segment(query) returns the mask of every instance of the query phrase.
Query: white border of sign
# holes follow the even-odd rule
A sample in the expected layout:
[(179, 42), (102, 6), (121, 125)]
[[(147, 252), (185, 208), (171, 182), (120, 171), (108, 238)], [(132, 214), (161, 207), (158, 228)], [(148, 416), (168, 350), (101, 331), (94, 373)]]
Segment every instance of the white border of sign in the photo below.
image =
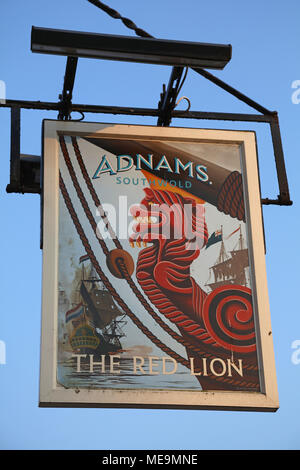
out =
[[(264, 246), (264, 239), (257, 160), (256, 137), (254, 131), (241, 131), (126, 125), (91, 123), (56, 121), (45, 120), (43, 131), (43, 274), (40, 391), (39, 406), (70, 407), (93, 407), (203, 409), (276, 411), (279, 407), (268, 296)], [(58, 131), (70, 135), (97, 135), (101, 134), (137, 138), (161, 137), (162, 139), (175, 137), (188, 141), (239, 144), (242, 150), (243, 159), (244, 193), (248, 216), (247, 222), (251, 261), (255, 278), (252, 287), (257, 302), (258, 320), (256, 327), (261, 380), (263, 392), (213, 391), (196, 391), (128, 390), (107, 390), (67, 389), (57, 384), (56, 377), (57, 354), (56, 349), (58, 329), (57, 318), (58, 292), (57, 288), (58, 270), (59, 157)]]

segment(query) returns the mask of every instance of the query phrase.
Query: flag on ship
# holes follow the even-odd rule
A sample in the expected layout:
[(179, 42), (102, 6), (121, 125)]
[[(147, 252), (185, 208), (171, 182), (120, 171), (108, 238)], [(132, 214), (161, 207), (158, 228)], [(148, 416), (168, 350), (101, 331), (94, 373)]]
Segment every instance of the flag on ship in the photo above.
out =
[(88, 255), (84, 255), (79, 258), (79, 262), (81, 263), (89, 259), (89, 256)]
[(226, 240), (230, 238), (230, 237), (241, 229), (240, 225), (236, 230), (234, 230), (231, 234), (226, 237)]
[(220, 230), (216, 230), (216, 231), (212, 233), (212, 234), (209, 238), (206, 245), (206, 249), (210, 246), (221, 241), (222, 241), (222, 231)]
[(77, 306), (70, 310), (66, 312), (66, 323), (79, 317), (84, 313), (84, 308), (82, 303), (81, 303), (77, 305)]

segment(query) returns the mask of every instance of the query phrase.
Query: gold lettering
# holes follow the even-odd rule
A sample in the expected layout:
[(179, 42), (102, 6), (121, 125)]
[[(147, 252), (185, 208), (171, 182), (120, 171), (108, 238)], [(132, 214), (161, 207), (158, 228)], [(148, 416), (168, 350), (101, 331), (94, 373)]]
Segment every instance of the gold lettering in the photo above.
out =
[[(177, 371), (178, 363), (172, 358), (168, 357), (164, 357), (162, 358), (163, 364), (163, 374), (165, 375), (169, 375), (173, 374)], [(173, 369), (169, 371), (166, 370), (166, 361), (170, 361), (173, 362)]]
[(118, 355), (111, 355), (110, 358), (110, 373), (120, 373), (120, 369), (115, 371), (114, 366), (120, 366), (120, 362), (119, 361), (115, 362), (115, 359), (120, 359), (120, 356)]
[(203, 366), (203, 376), (207, 376), (208, 375), (207, 372), (207, 358), (203, 358), (202, 360)]
[(232, 376), (232, 368), (241, 376), (243, 376), (242, 359), (238, 359), (238, 361), (239, 365), (237, 366), (233, 361), (232, 363), (230, 359), (227, 359), (228, 369), (228, 376)]
[(101, 370), (103, 374), (105, 371), (105, 355), (101, 355), (101, 361), (97, 362), (93, 360), (94, 356), (95, 355), (89, 355), (90, 363), (90, 372), (93, 372), (94, 368), (94, 366), (99, 365), (101, 366)]
[[(144, 358), (139, 356), (135, 356), (133, 357), (134, 369), (134, 374), (137, 374), (137, 368), (143, 374), (147, 373), (143, 370), (142, 366), (144, 365)], [(136, 362), (139, 361), (140, 361), (140, 363)]]
[[(210, 366), (211, 372), (216, 376), (223, 376), (226, 372), (226, 364), (222, 359), (218, 358), (215, 358), (211, 361)], [(217, 362), (218, 361), (222, 366), (222, 372), (219, 373), (215, 371), (214, 366), (215, 362)]]
[(190, 365), (191, 375), (198, 376), (199, 376), (203, 373), (199, 372), (197, 373), (196, 371), (195, 373), (194, 366), (194, 358), (190, 358)]
[(158, 364), (157, 363), (153, 363), (153, 360), (159, 360), (159, 357), (151, 356), (149, 356), (149, 373), (152, 375), (158, 375), (159, 373), (159, 371), (153, 371), (153, 367), (158, 367)]
[(77, 359), (77, 372), (78, 372), (82, 371), (80, 369), (80, 362), (81, 358), (84, 358), (88, 355), (84, 354), (85, 355), (79, 354), (81, 355), (76, 354), (72, 354), (72, 357), (76, 357)]

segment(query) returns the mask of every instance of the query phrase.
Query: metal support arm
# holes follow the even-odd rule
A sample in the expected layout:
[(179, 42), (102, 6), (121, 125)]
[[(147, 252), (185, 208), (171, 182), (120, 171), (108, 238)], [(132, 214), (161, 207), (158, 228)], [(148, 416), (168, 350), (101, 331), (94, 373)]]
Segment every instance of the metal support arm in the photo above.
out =
[(5, 189), (9, 193), (35, 193), (40, 194), (41, 190), (40, 185), (40, 157), (31, 155), (24, 155), (20, 153), (21, 117), (21, 111), (20, 107), (11, 107), (11, 136), (10, 159), (10, 182)]
[[(11, 166), (10, 183), (7, 187), (7, 192), (28, 193), (40, 193), (40, 186), (37, 180), (39, 168), (39, 160), (36, 156), (34, 160), (20, 154), (20, 109), (34, 109), (56, 111), (61, 111), (61, 103), (34, 101), (6, 100), (6, 103), (0, 103), (0, 107), (7, 107), (11, 108)], [(206, 120), (238, 121), (267, 123), (270, 125), (279, 187), (279, 194), (277, 199), (262, 198), (261, 203), (267, 205), (273, 204), (278, 205), (292, 205), (290, 198), (279, 125), (277, 113), (273, 112), (269, 114), (247, 114), (192, 111), (183, 111), (173, 110), (171, 114), (171, 118), (180, 118)], [(160, 110), (156, 109), (96, 105), (72, 104), (72, 111), (83, 113), (111, 114), (147, 116), (151, 116), (161, 118)], [(29, 181), (27, 172), (27, 180), (22, 179), (23, 168), (25, 164), (32, 167), (31, 176)]]
[(59, 95), (60, 103), (60, 107), (58, 117), (59, 120), (69, 120), (72, 110), (72, 97), (75, 78), (78, 60), (78, 57), (68, 57), (67, 60), (66, 69), (64, 78), (64, 82), (62, 94)]
[(161, 93), (161, 97), (160, 101), (158, 105), (159, 115), (157, 126), (162, 126), (166, 127), (170, 125), (172, 117), (172, 112), (176, 105), (176, 100), (178, 93), (181, 78), (184, 68), (180, 67), (173, 67), (171, 75), (169, 81), (167, 89), (165, 89), (165, 85), (163, 85), (163, 93)]

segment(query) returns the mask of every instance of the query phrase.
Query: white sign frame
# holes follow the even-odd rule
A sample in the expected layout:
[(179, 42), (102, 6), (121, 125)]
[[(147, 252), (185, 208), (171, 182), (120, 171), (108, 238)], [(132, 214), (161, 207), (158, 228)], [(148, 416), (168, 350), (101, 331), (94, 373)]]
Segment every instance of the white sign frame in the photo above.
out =
[[(43, 125), (43, 263), (42, 320), (39, 406), (44, 407), (103, 407), (138, 408), (201, 409), (276, 411), (279, 406), (268, 295), (264, 245), (264, 239), (257, 158), (256, 137), (254, 131), (241, 131), (145, 126), (57, 121), (45, 120)], [(138, 139), (143, 138), (179, 139), (183, 141), (239, 144), (242, 153), (244, 189), (247, 217), (248, 235), (250, 242), (250, 257), (254, 274), (253, 289), (257, 311), (256, 335), (260, 368), (261, 392), (229, 391), (149, 390), (145, 389), (127, 390), (66, 388), (58, 384), (56, 379), (58, 327), (57, 317), (58, 293), (58, 261), (59, 233), (58, 229), (59, 209), (59, 143), (58, 136), (62, 134), (80, 136), (98, 136), (103, 133), (107, 136)]]

